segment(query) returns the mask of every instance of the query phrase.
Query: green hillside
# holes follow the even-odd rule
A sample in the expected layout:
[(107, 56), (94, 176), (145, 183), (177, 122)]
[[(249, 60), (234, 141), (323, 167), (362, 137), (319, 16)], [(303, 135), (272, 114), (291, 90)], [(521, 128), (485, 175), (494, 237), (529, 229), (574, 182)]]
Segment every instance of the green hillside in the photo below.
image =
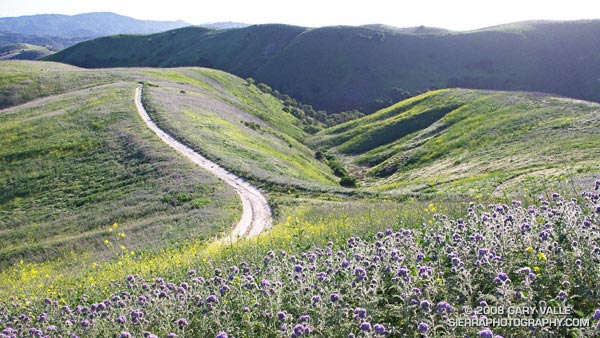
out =
[(358, 27), (338, 26), (313, 29), (280, 25), (263, 25), (220, 31), (191, 27), (145, 36), (115, 36), (102, 38), (76, 45), (51, 56), (46, 59), (86, 67), (151, 66), (184, 66), (195, 65), (220, 69), (244, 77), (252, 77), (317, 108), (335, 112), (357, 109), (366, 112), (372, 112), (394, 103), (410, 94), (414, 95), (432, 88), (460, 87), (467, 88), (539, 91), (594, 101), (600, 101), (600, 26), (600, 21), (572, 21), (568, 22), (525, 22), (466, 32), (454, 32), (424, 27), (405, 29), (376, 25)]
[[(204, 238), (235, 222), (241, 209), (236, 194), (219, 181), (175, 154), (149, 131), (139, 119), (131, 98), (135, 87), (134, 83), (117, 83), (82, 91), (76, 91), (45, 99), (41, 102), (5, 110), (0, 115), (0, 173), (0, 229), (2, 236), (0, 254), (0, 266), (23, 259), (27, 261), (44, 260), (72, 252), (89, 254), (94, 260), (109, 257), (121, 251), (120, 246), (127, 248), (126, 252), (150, 250), (190, 238)], [(119, 223), (117, 228), (111, 229), (113, 223)]]
[[(537, 93), (463, 89), (433, 90), (365, 116), (310, 135), (300, 113), (270, 94), (268, 88), (212, 68), (126, 68), (90, 70), (49, 62), (1, 61), (0, 90), (5, 107), (0, 116), (0, 336), (159, 337), (256, 337), (311, 336), (400, 337), (529, 336), (537, 338), (595, 336), (600, 315), (599, 273), (598, 193), (587, 190), (600, 187), (600, 104)], [(264, 189), (276, 214), (273, 227), (261, 235), (232, 242), (210, 240), (237, 221), (241, 206), (236, 192), (178, 155), (145, 126), (132, 101), (138, 86), (143, 86), (143, 102), (149, 113), (169, 134)], [(518, 309), (526, 303), (568, 307), (581, 326), (524, 326), (452, 325), (478, 306)], [(339, 188), (335, 171), (358, 178), (359, 189)], [(504, 312), (489, 315), (496, 321), (511, 319)], [(537, 314), (524, 318), (538, 324)], [(560, 318), (548, 313), (547, 321)]]
[(0, 78), (0, 109), (24, 103), (37, 98), (64, 93), (73, 90), (79, 90), (110, 83), (126, 78), (125, 74), (119, 75), (114, 72), (96, 72), (57, 63), (18, 61), (2, 61), (0, 64), (2, 75)]
[(261, 92), (256, 86), (250, 86), (246, 81), (223, 72), (207, 69), (189, 68), (175, 71), (167, 70), (145, 71), (158, 79), (144, 89), (147, 95), (144, 102), (150, 114), (162, 128), (211, 159), (243, 177), (251, 179), (262, 185), (274, 185), (278, 187), (292, 185), (301, 188), (319, 188), (337, 185), (337, 179), (326, 165), (316, 160), (313, 151), (301, 143), (309, 135), (304, 132), (302, 122), (292, 115), (283, 111), (283, 103), (272, 96)]
[(454, 89), (433, 91), (404, 101), (363, 118), (322, 131), (309, 141), (315, 146), (340, 155), (358, 178), (363, 178), (363, 186), (378, 190), (399, 193), (453, 194), (482, 195), (531, 194), (547, 190), (556, 185), (574, 187), (588, 182), (598, 171), (600, 148), (600, 104), (530, 93)]
[(28, 44), (21, 43), (19, 44), (15, 44), (0, 46), (0, 60), (7, 60), (11, 59), (16, 60), (35, 60), (48, 55), (49, 55), (55, 52), (47, 47)]
[[(180, 138), (225, 167), (268, 185), (298, 184), (320, 186), (335, 186), (336, 182), (328, 167), (314, 159), (314, 153), (300, 143), (305, 136), (302, 123), (284, 110), (281, 102), (234, 76), (210, 69), (187, 68), (165, 70), (145, 69), (85, 70), (56, 63), (13, 61), (1, 61), (0, 65), (2, 102), (11, 106), (0, 111), (0, 230), (1, 234), (0, 266), (20, 260), (45, 260), (72, 252), (89, 254), (91, 259), (99, 259), (121, 252), (121, 244), (129, 251), (154, 251), (184, 240), (209, 238), (233, 224), (240, 215), (241, 206), (236, 193), (215, 178), (177, 155), (146, 128), (136, 111), (133, 102), (134, 89), (145, 81), (144, 99), (160, 122), (179, 136), (179, 128), (188, 133)], [(118, 223), (118, 227), (111, 232), (112, 223)]]
[(53, 51), (57, 51), (68, 47), (80, 42), (87, 40), (89, 39), (84, 38), (69, 38), (46, 36), (42, 36), (30, 35), (14, 33), (0, 32), (0, 46), (4, 46), (16, 44), (27, 44), (39, 46), (46, 46)]

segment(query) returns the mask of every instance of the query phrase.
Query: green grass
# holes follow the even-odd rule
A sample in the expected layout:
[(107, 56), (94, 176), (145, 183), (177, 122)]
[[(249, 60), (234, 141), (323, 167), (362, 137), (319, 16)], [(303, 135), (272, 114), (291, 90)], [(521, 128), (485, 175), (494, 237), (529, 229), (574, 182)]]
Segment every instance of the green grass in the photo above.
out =
[[(241, 210), (237, 195), (222, 183), (174, 153), (149, 131), (138, 116), (133, 103), (133, 89), (145, 80), (144, 100), (160, 123), (176, 136), (223, 166), (274, 190), (305, 189), (337, 189), (337, 179), (326, 165), (314, 159), (314, 152), (301, 143), (307, 136), (302, 122), (283, 110), (283, 103), (237, 77), (215, 70), (195, 68), (86, 70), (56, 63), (12, 61), (2, 61), (0, 65), (0, 92), (6, 107), (0, 115), (0, 203), (2, 243), (0, 265), (6, 266), (19, 261), (46, 261), (74, 252), (95, 261), (110, 257), (120, 245), (137, 252), (181, 245), (183, 240), (210, 238), (235, 223)], [(119, 231), (109, 232), (113, 223), (119, 223)], [(106, 239), (115, 245), (106, 245)]]
[[(555, 188), (578, 190), (579, 184), (589, 183), (598, 170), (600, 111), (598, 104), (526, 93), (451, 89), (428, 92), (365, 117), (323, 131), (314, 136), (305, 133), (301, 121), (283, 110), (283, 104), (244, 80), (220, 71), (200, 68), (86, 70), (52, 63), (0, 62), (0, 93), (20, 93), (0, 115), (0, 228), (2, 247), (0, 251), (0, 297), (19, 295), (36, 298), (51, 295), (79, 301), (85, 293), (96, 299), (108, 296), (110, 283), (129, 274), (182, 276), (192, 266), (210, 267), (209, 258), (233, 259), (275, 248), (298, 252), (330, 240), (340, 242), (351, 236), (367, 235), (387, 227), (411, 227), (428, 224), (436, 211), (455, 215), (470, 202), (521, 197), (533, 199), (534, 195)], [(204, 241), (232, 225), (241, 210), (235, 192), (177, 155), (146, 128), (134, 109), (133, 92), (139, 82), (145, 82), (143, 99), (149, 111), (165, 130), (219, 164), (261, 185), (267, 192), (276, 213), (276, 228), (261, 238), (232, 246), (208, 244)], [(339, 159), (349, 174), (359, 178), (360, 189), (341, 189), (329, 166), (314, 157), (319, 146)]]
[(161, 72), (164, 80), (177, 81), (177, 85), (161, 82), (145, 87), (144, 101), (150, 113), (162, 128), (194, 148), (202, 154), (240, 175), (266, 186), (292, 186), (317, 189), (335, 186), (338, 179), (334, 176), (326, 165), (315, 159), (314, 151), (301, 143), (308, 135), (302, 131), (300, 121), (289, 113), (284, 112), (282, 103), (271, 96), (263, 93), (254, 86), (250, 86), (243, 80), (219, 71), (204, 69), (187, 69), (182, 71), (170, 72)]
[(23, 259), (28, 260), (45, 260), (69, 252), (88, 252), (95, 258), (102, 257), (113, 251), (104, 242), (105, 238), (113, 242), (116, 234), (108, 232), (113, 223), (120, 223), (118, 231), (127, 235), (119, 242), (131, 250), (148, 250), (191, 238), (205, 238), (234, 223), (241, 209), (236, 194), (219, 181), (175, 154), (149, 131), (138, 117), (132, 99), (135, 84), (115, 84), (81, 92), (70, 93), (46, 100), (42, 103), (10, 109), (0, 115), (0, 131), (3, 136), (0, 142), (0, 202), (2, 241), (0, 261), (3, 265)]
[(466, 194), (472, 196), (483, 194), (533, 194), (564, 183), (568, 179), (570, 184), (579, 185), (586, 182), (597, 172), (600, 138), (600, 119), (598, 115), (600, 108), (597, 104), (526, 93), (465, 90), (437, 90), (407, 100), (363, 118), (322, 131), (308, 141), (315, 146), (325, 148), (342, 156), (348, 167), (353, 167), (356, 174), (364, 177), (362, 184), (375, 190), (398, 193)]
[(27, 61), (2, 61), (0, 64), (0, 69), (2, 76), (0, 78), (0, 109), (20, 104), (35, 99), (51, 95), (59, 94), (74, 90), (79, 90), (108, 83), (115, 82), (119, 79), (124, 79), (128, 77), (122, 75), (120, 76), (111, 71), (102, 71), (104, 72), (91, 71), (58, 63), (39, 62)]
[(433, 214), (437, 212), (455, 214), (463, 210), (466, 203), (444, 202), (437, 204), (426, 201), (408, 200), (401, 204), (390, 200), (359, 200), (355, 201), (287, 198), (280, 200), (287, 205), (281, 207), (281, 215), (273, 229), (255, 238), (240, 241), (234, 244), (190, 240), (179, 246), (170, 245), (154, 252), (130, 255), (116, 247), (113, 251), (113, 259), (91, 263), (82, 257), (74, 255), (38, 263), (22, 263), (0, 272), (0, 299), (14, 298), (24, 301), (39, 301), (46, 297), (58, 300), (63, 304), (78, 302), (84, 297), (93, 303), (113, 295), (115, 285), (120, 284), (129, 274), (144, 277), (169, 276), (176, 279), (185, 277), (190, 269), (208, 271), (221, 264), (264, 256), (270, 250), (284, 250), (293, 254), (318, 246), (324, 246), (330, 241), (342, 246), (348, 238), (354, 236), (369, 236), (376, 232), (389, 228), (412, 227), (433, 222)]

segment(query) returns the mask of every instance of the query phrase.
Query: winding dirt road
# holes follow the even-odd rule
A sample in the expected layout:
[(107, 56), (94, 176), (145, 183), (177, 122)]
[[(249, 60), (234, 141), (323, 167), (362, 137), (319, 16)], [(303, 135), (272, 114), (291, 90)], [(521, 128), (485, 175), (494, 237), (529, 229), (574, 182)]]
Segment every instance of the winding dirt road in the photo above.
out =
[(230, 234), (218, 240), (225, 243), (232, 243), (243, 237), (251, 237), (259, 235), (261, 232), (272, 225), (271, 210), (266, 199), (259, 190), (235, 175), (197, 153), (187, 146), (174, 139), (158, 127), (152, 120), (143, 106), (141, 101), (142, 87), (137, 87), (135, 94), (135, 103), (138, 112), (148, 127), (161, 138), (161, 140), (183, 155), (194, 163), (221, 179), (234, 188), (240, 197), (242, 202), (243, 212), (239, 221)]

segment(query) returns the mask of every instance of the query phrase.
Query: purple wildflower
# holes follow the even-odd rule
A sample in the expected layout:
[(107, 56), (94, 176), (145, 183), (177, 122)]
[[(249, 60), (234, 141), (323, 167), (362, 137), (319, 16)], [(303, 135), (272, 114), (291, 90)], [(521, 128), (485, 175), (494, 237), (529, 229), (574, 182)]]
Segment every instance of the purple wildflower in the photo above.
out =
[(448, 303), (444, 301), (442, 301), (438, 303), (436, 307), (437, 308), (437, 312), (441, 314), (441, 313), (445, 312), (448, 313), (452, 311), (453, 309), (453, 307)]
[(418, 324), (417, 329), (420, 332), (427, 332), (429, 329), (429, 325), (425, 323), (422, 322)]
[(371, 323), (367, 322), (362, 322), (360, 325), (360, 330), (365, 331), (371, 331)]
[(226, 332), (223, 331), (219, 332), (216, 336), (216, 338), (228, 338), (228, 336)]
[(144, 314), (142, 311), (138, 310), (134, 310), (130, 312), (131, 317), (131, 321), (134, 323), (138, 323), (142, 318)]
[(568, 296), (566, 292), (564, 290), (560, 290), (558, 294), (557, 298), (561, 300), (565, 300)]
[(365, 317), (366, 319), (367, 310), (363, 308), (358, 307), (354, 309), (354, 317), (355, 319), (360, 318), (364, 319)]
[(117, 323), (122, 324), (126, 323), (126, 321), (127, 321), (125, 316), (121, 315), (116, 319), (116, 321)]
[(300, 336), (305, 332), (305, 328), (304, 325), (300, 324), (298, 324), (294, 326), (293, 330), (293, 334), (295, 337), (299, 337)]
[(429, 277), (433, 272), (433, 270), (428, 266), (419, 266), (418, 269), (418, 274), (421, 278), (425, 279)]
[(501, 273), (498, 273), (497, 277), (495, 277), (494, 281), (496, 284), (505, 283), (507, 282), (510, 283), (510, 280), (507, 274), (503, 272), (499, 272)]
[(478, 332), (478, 333), (481, 338), (494, 338), (493, 332), (489, 329), (485, 329)]
[(380, 324), (374, 324), (374, 331), (379, 334), (384, 334), (386, 331), (386, 329), (384, 325)]
[(230, 291), (230, 287), (228, 285), (224, 285), (220, 287), (219, 291), (221, 295), (223, 295)]
[(354, 268), (354, 274), (357, 278), (358, 281), (361, 281), (365, 279), (367, 274), (365, 269), (362, 267), (358, 266)]
[(176, 320), (175, 321), (174, 323), (178, 325), (181, 328), (188, 326), (188, 322), (186, 318), (180, 318)]
[(409, 273), (410, 275), (410, 271), (407, 267), (403, 266), (401, 267), (400, 267), (397, 273), (397, 276), (401, 277), (406, 281), (408, 281), (410, 278)]

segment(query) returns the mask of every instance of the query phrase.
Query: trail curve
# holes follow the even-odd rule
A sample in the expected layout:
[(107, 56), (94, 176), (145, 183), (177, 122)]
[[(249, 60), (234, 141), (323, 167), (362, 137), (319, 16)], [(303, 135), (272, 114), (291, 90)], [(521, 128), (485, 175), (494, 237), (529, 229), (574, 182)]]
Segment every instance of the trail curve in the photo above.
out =
[(141, 100), (142, 89), (140, 85), (135, 92), (135, 104), (138, 112), (146, 124), (153, 132), (159, 136), (162, 141), (202, 168), (208, 171), (235, 189), (241, 199), (243, 211), (240, 220), (229, 234), (218, 241), (225, 243), (232, 243), (236, 241), (240, 238), (247, 238), (257, 236), (264, 230), (272, 226), (271, 210), (265, 197), (259, 190), (241, 178), (235, 175), (199, 154), (189, 147), (181, 143), (169, 135), (157, 126), (146, 111)]

